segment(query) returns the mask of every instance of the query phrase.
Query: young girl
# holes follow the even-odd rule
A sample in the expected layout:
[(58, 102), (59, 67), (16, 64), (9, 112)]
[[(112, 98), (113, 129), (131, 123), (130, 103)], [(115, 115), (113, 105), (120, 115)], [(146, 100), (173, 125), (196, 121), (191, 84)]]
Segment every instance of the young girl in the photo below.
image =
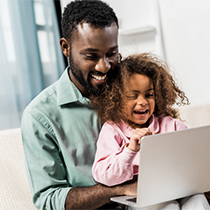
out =
[(178, 119), (178, 111), (172, 106), (179, 105), (189, 104), (189, 101), (185, 94), (176, 84), (169, 71), (167, 64), (150, 54), (143, 54), (133, 55), (126, 58), (120, 63), (112, 78), (108, 83), (103, 94), (99, 96), (96, 100), (92, 99), (92, 104), (95, 108), (103, 124), (97, 144), (97, 150), (92, 170), (94, 179), (98, 182), (108, 186), (117, 185), (129, 180), (132, 180), (138, 172), (139, 153), (141, 138), (146, 135), (150, 135), (184, 129), (188, 127)]

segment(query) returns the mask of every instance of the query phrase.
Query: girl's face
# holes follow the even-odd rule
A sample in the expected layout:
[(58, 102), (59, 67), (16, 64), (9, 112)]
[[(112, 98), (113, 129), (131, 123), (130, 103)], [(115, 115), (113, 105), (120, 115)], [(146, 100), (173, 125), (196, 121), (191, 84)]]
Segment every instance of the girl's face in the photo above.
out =
[(127, 115), (128, 116), (126, 116), (128, 120), (137, 124), (141, 125), (141, 127), (148, 127), (147, 123), (149, 119), (153, 113), (155, 108), (155, 94), (152, 80), (149, 78), (147, 76), (135, 73), (130, 77), (129, 86), (126, 91), (126, 97), (124, 111)]

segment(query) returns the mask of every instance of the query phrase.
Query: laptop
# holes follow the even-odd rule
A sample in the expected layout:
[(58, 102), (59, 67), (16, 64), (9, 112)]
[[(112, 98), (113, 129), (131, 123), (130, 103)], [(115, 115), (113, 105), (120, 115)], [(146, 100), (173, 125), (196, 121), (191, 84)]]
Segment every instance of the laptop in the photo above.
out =
[(139, 170), (137, 188), (137, 197), (127, 196), (120, 196), (111, 198), (112, 201), (127, 205), (128, 206), (141, 208), (142, 207), (150, 206), (156, 204), (189, 196), (198, 193), (202, 193), (210, 190), (210, 125), (204, 126), (160, 134), (146, 136), (142, 138), (140, 148), (140, 155)]

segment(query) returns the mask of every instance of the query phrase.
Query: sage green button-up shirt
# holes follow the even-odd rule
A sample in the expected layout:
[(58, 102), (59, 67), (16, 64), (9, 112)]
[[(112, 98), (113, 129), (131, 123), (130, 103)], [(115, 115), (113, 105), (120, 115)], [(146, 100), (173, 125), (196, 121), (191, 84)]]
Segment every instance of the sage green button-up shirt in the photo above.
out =
[(81, 95), (79, 91), (70, 80), (68, 74), (68, 67), (59, 80), (50, 86), (41, 93), (28, 105), (23, 114), (21, 126), (27, 173), (32, 193), (34, 203), (38, 209), (44, 209), (63, 210), (67, 194), (72, 187), (83, 186), (90, 186), (96, 184), (92, 176), (92, 166), (95, 154), (95, 145), (100, 129), (100, 124), (95, 113), (88, 104), (89, 100)]

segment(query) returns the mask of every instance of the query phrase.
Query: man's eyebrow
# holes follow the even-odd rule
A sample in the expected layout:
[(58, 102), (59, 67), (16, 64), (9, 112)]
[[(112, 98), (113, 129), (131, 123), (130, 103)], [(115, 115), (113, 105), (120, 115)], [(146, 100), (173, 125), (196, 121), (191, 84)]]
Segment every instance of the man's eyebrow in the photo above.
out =
[(81, 51), (86, 52), (98, 52), (100, 50), (91, 48), (87, 48)]
[[(100, 50), (92, 48), (91, 48), (87, 48), (81, 51), (86, 52), (97, 52)], [(118, 45), (112, 47), (108, 50), (110, 51), (118, 49)]]
[(112, 47), (108, 50), (112, 51), (110, 50), (114, 50), (118, 49), (118, 45)]

